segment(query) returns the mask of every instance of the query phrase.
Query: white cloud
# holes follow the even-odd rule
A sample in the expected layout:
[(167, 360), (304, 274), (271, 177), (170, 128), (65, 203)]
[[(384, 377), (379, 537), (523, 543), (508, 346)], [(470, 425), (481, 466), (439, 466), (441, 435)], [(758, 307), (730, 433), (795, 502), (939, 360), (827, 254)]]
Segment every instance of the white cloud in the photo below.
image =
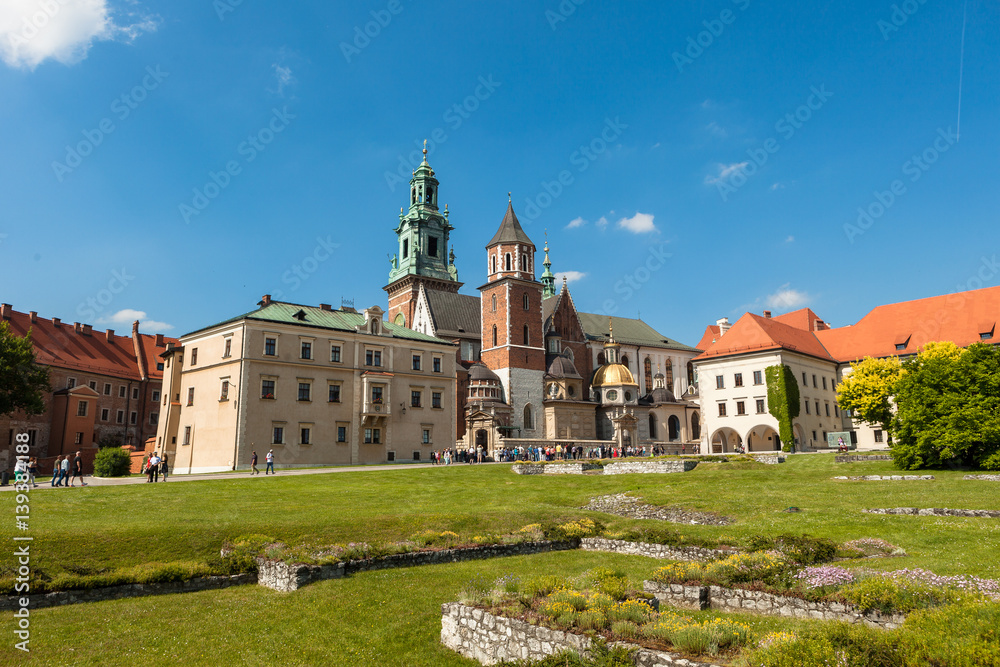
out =
[(588, 273), (576, 271), (565, 271), (561, 272), (557, 272), (556, 275), (557, 282), (565, 278), (568, 283), (572, 283), (582, 279), (588, 275)]
[(790, 288), (790, 282), (780, 287), (776, 292), (767, 296), (764, 300), (767, 307), (773, 310), (793, 310), (802, 307), (809, 301), (810, 297), (807, 293)]
[(792, 243), (795, 241), (795, 237), (793, 235), (789, 235), (785, 240), (785, 243)]
[(713, 121), (706, 126), (706, 130), (711, 134), (718, 137), (723, 138), (728, 137), (728, 132), (723, 128)]
[(284, 88), (289, 85), (296, 83), (296, 79), (292, 74), (291, 69), (274, 63), (272, 66), (277, 83), (277, 90), (270, 91), (282, 96), (284, 95)]
[(771, 185), (770, 189), (771, 191), (775, 191), (780, 189), (784, 189), (785, 185), (779, 182), (777, 182)]
[(43, 3), (36, 0), (3, 0), (0, 4), (0, 58), (10, 67), (33, 70), (39, 64), (50, 58), (67, 65), (74, 64), (84, 59), (93, 42), (111, 40), (131, 42), (144, 32), (155, 31), (159, 18), (128, 14), (125, 24), (118, 24), (111, 15), (106, 0), (49, 0)]
[(713, 185), (724, 181), (729, 178), (732, 174), (743, 170), (749, 163), (745, 161), (738, 163), (732, 163), (728, 165), (720, 164), (717, 165), (718, 170), (718, 174), (714, 176), (710, 175), (705, 177), (705, 183), (708, 185)]
[(662, 143), (658, 142), (651, 147), (651, 149), (655, 149), (660, 147)]
[(606, 228), (608, 224), (608, 219), (604, 216), (600, 217), (595, 223), (598, 228), (602, 230)]
[(617, 226), (637, 234), (653, 232), (658, 230), (654, 224), (654, 216), (650, 214), (646, 214), (638, 212), (631, 218), (622, 218), (617, 222)]
[(587, 221), (581, 217), (577, 217), (565, 226), (566, 229), (573, 229), (581, 227), (587, 224)]
[(95, 323), (103, 326), (112, 325), (130, 328), (133, 322), (137, 320), (140, 322), (139, 326), (140, 330), (160, 332), (175, 328), (171, 325), (164, 322), (149, 319), (146, 312), (127, 308), (118, 311), (106, 317), (99, 318)]

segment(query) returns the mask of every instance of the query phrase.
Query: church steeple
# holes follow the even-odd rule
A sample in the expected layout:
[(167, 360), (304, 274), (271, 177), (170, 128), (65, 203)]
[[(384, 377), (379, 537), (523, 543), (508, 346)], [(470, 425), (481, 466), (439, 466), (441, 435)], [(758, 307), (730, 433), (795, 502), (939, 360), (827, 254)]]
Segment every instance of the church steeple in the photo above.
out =
[(544, 248), (545, 255), (543, 263), (544, 271), (540, 279), (543, 286), (543, 299), (555, 295), (555, 277), (551, 270), (551, 262), (548, 255), (549, 251), (546, 231), (546, 238)]

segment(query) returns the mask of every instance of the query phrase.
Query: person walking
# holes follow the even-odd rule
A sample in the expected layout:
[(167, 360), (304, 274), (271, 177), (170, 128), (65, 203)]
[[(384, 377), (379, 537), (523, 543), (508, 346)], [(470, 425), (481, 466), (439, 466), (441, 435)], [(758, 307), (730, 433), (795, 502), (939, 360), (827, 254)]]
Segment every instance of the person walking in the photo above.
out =
[(57, 480), (58, 480), (61, 468), (61, 456), (57, 456), (53, 464), (53, 471), (52, 478), (50, 484), (53, 487), (57, 485)]
[(257, 466), (258, 462), (258, 456), (255, 450), (254, 452), (253, 450), (251, 460), (251, 476), (255, 475), (259, 475), (259, 470)]
[(56, 485), (66, 487), (69, 474), (70, 456), (67, 454), (62, 460), (60, 466), (60, 476)]
[(162, 457), (160, 464), (160, 472), (163, 478), (163, 481), (166, 482), (167, 480), (169, 470), (168, 459), (168, 455), (164, 454)]
[(36, 457), (31, 457), (28, 463), (28, 478), (33, 487), (37, 487), (36, 477), (38, 470), (38, 465)]
[(153, 452), (149, 461), (149, 473), (150, 481), (154, 483), (159, 482), (159, 465), (161, 460), (157, 452)]
[(269, 450), (265, 457), (266, 461), (266, 466), (265, 475), (270, 474), (275, 474), (273, 466), (274, 460), (273, 450)]
[(75, 486), (74, 481), (78, 476), (81, 482), (81, 486), (87, 486), (83, 479), (82, 462), (81, 451), (77, 451), (71, 465), (72, 475), (70, 479), (70, 487)]

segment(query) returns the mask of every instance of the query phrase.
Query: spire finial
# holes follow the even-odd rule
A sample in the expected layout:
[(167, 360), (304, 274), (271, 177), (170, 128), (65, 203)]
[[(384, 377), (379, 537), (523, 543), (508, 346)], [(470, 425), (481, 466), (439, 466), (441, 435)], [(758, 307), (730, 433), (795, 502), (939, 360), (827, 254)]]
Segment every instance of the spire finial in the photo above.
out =
[(511, 203), (511, 193), (509, 190), (508, 195), (508, 202)]
[(609, 337), (612, 342), (613, 340), (613, 321), (611, 316), (609, 316)]
[(423, 155), (426, 156), (428, 152), (427, 149), (427, 139), (423, 139)]

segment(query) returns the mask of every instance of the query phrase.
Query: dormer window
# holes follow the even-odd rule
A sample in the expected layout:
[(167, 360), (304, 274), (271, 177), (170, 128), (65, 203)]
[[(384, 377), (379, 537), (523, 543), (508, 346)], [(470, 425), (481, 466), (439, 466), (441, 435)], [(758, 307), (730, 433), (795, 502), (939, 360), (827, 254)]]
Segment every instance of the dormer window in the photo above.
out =
[(894, 343), (896, 351), (901, 351), (906, 349), (909, 343), (910, 338), (912, 334), (906, 333), (908, 334), (902, 334), (896, 337)]
[(307, 318), (306, 314), (303, 309), (302, 311), (301, 309), (292, 316), (301, 321), (305, 321)]
[(982, 322), (978, 328), (981, 340), (989, 340), (993, 338), (995, 329), (995, 322)]

